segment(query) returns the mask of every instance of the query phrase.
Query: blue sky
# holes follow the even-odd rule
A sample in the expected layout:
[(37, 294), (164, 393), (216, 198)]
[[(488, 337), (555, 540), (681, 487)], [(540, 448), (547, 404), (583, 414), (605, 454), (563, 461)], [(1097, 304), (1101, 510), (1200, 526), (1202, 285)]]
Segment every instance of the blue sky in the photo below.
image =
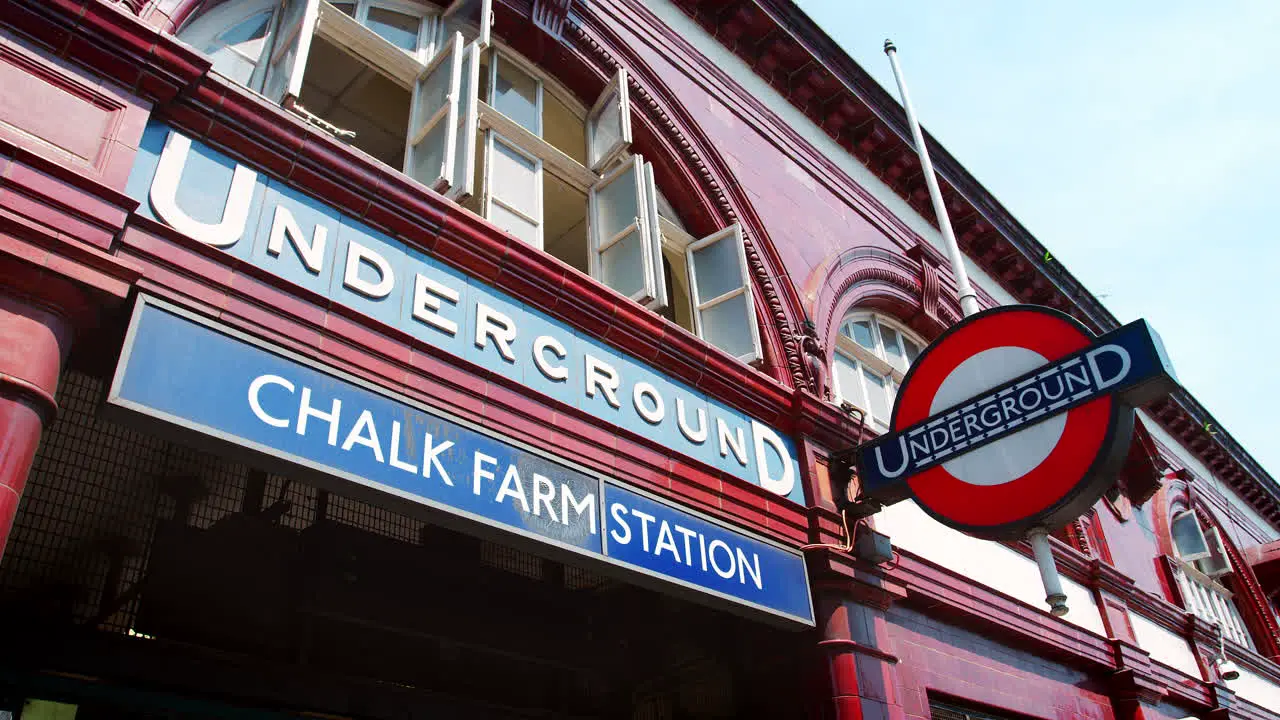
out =
[(1274, 371), (1280, 342), (1271, 326), (1280, 302), (1280, 216), (1280, 92), (1280, 2), (1081, 1), (1052, 3), (991, 0), (886, 2), (867, 0), (798, 0), (798, 4), (865, 69), (898, 97), (882, 40), (894, 39), (920, 122), (1123, 322), (1144, 316), (1162, 335), (1182, 384), (1272, 473), (1280, 473), (1280, 377)]

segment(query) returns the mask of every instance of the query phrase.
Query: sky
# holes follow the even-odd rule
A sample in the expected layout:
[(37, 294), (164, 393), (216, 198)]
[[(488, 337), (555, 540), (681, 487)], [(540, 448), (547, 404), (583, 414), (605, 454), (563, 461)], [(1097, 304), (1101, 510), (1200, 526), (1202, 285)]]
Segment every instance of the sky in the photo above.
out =
[(1280, 3), (1266, 0), (1213, 3), (1167, 0), (1032, 2), (1016, 0), (796, 0), (800, 6), (896, 99), (898, 94), (882, 42), (892, 37), (921, 124), (1122, 322), (1145, 317), (1161, 335), (1181, 384), (1270, 472), (1280, 480), (1280, 373), (1275, 372), (1280, 343), (1271, 325), (1280, 306), (1280, 234), (1276, 227), (1280, 184)]

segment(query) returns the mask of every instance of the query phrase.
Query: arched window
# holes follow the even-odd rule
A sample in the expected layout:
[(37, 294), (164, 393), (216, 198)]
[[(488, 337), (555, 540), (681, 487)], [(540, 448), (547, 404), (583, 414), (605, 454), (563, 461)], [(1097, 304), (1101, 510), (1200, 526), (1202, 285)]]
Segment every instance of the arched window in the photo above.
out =
[(881, 315), (866, 312), (849, 315), (842, 323), (837, 337), (833, 365), (833, 389), (838, 401), (847, 402), (866, 412), (869, 424), (880, 430), (887, 429), (897, 390), (907, 370), (920, 353), (925, 344), (899, 324)]
[(1173, 576), (1186, 610), (1209, 622), (1220, 624), (1225, 637), (1252, 650), (1256, 649), (1253, 639), (1235, 602), (1230, 587), (1233, 568), (1220, 530), (1212, 525), (1195, 510), (1183, 507), (1172, 513), (1169, 524), (1169, 530), (1175, 555), (1172, 559)]
[(743, 236), (737, 223), (700, 238), (688, 233), (657, 190), (653, 167), (633, 146), (627, 72), (621, 68), (597, 96), (583, 100), (492, 32), (492, 0), (457, 0), (447, 6), (408, 0), (276, 0), (230, 0), (194, 20), (180, 35), (214, 57), (215, 70), (293, 111), (354, 147), (466, 207), (516, 238), (553, 255), (627, 297), (663, 315), (746, 363), (763, 357)]

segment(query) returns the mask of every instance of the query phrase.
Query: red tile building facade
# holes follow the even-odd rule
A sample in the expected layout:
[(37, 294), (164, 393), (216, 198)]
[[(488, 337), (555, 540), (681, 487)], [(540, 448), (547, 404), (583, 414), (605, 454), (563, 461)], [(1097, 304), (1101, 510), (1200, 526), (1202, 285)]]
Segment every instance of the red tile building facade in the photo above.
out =
[[(855, 535), (888, 534), (897, 551), (882, 564), (846, 542), (834, 456), (880, 431), (898, 380), (919, 349), (961, 316), (901, 107), (788, 1), (494, 0), (490, 2), (246, 0), (0, 0), (0, 637), (0, 716), (53, 717), (75, 705), (76, 717), (412, 717), (1225, 718), (1280, 718), (1280, 487), (1186, 391), (1144, 409), (1122, 485), (1054, 541), (1073, 611), (1061, 620), (1046, 613), (1026, 546), (972, 542), (902, 504), (855, 526)], [(111, 412), (105, 399), (124, 356), (132, 313), (143, 296), (529, 450), (804, 558), (813, 622), (778, 622), (687, 584), (676, 587), (510, 534), (484, 532), (334, 477), (329, 480)], [(313, 212), (348, 219), (478, 292), (496, 291), (619, 366), (632, 361), (752, 427), (776, 430), (794, 451), (794, 482), (747, 463), (742, 434), (711, 439), (709, 456), (523, 381), (468, 348), (456, 352), (298, 277), (287, 277), (218, 239), (236, 202), (200, 215), (195, 194), (159, 194), (164, 156), (182, 145), (191, 142), (182, 188), (233, 166)], [(933, 148), (945, 199), (984, 306), (1029, 302), (1068, 312), (1099, 333), (1118, 322), (942, 147)], [(305, 263), (324, 239), (295, 208), (298, 230), (261, 218)], [(404, 309), (419, 321), (450, 304), (449, 288), (428, 284)], [(345, 286), (377, 300), (367, 275), (339, 229), (332, 242), (348, 249)], [(471, 314), (459, 338), (500, 353), (503, 323), (482, 328)], [(570, 351), (542, 344), (537, 366), (551, 381)], [(608, 395), (609, 371), (599, 369), (586, 392)]]

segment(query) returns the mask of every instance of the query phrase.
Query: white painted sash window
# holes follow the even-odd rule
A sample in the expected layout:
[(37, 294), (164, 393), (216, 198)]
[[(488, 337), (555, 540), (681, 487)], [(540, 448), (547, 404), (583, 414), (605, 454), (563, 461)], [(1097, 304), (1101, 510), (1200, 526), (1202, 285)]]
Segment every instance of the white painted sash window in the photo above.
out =
[(753, 296), (741, 227), (736, 224), (692, 243), (686, 250), (692, 296), (692, 307), (696, 332), (708, 341), (744, 361), (759, 359), (761, 350), (757, 325), (754, 321)]
[(650, 216), (645, 191), (645, 164), (640, 156), (633, 156), (630, 162), (620, 164), (590, 190), (589, 197), (590, 214), (591, 274), (612, 288), (638, 302), (648, 304), (656, 298), (657, 275), (654, 264), (661, 260), (654, 255), (650, 225), (655, 219)]
[(494, 224), (525, 242), (539, 248), (543, 248), (543, 194), (542, 190), (543, 170), (541, 159), (523, 149), (494, 130), (485, 132), (486, 146), (485, 150), (484, 215)]
[(474, 145), (472, 140), (477, 122), (477, 104), (472, 91), (478, 80), (478, 54), (474, 46), (464, 47), (462, 35), (456, 34), (445, 43), (440, 53), (428, 63), (415, 82), (404, 163), (406, 172), (420, 182), (440, 192), (470, 195), (473, 182)]
[(868, 423), (879, 430), (887, 430), (898, 388), (906, 372), (919, 355), (924, 344), (901, 327), (879, 315), (863, 313), (847, 317), (840, 327), (832, 367), (833, 392), (839, 402), (847, 402), (867, 413)]
[(1185, 510), (1174, 515), (1170, 521), (1170, 531), (1176, 555), (1172, 564), (1174, 579), (1188, 611), (1209, 622), (1220, 624), (1226, 638), (1254, 650), (1255, 645), (1233, 600), (1233, 594), (1224, 584), (1224, 579), (1233, 569), (1219, 530), (1215, 528), (1204, 529), (1194, 511)]
[(227, 75), (312, 120), (359, 150), (462, 204), (521, 241), (544, 250), (635, 301), (667, 317), (745, 362), (761, 359), (762, 350), (741, 229), (736, 224), (699, 240), (687, 235), (656, 189), (653, 166), (633, 151), (628, 73), (620, 68), (588, 108), (551, 76), (508, 48), (492, 43), (492, 0), (455, 0), (438, 15), (429, 4), (400, 0), (232, 0), (198, 18), (187, 31), (213, 54)]

